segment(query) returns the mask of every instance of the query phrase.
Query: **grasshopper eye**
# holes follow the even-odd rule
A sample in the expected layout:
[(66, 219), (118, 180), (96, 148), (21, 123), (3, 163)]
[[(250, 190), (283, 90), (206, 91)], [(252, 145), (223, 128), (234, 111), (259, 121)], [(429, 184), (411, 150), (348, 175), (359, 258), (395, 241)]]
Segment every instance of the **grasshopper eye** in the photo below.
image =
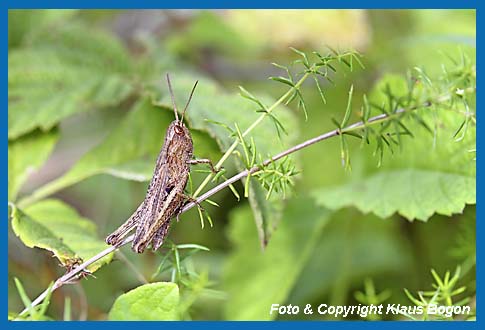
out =
[(175, 127), (174, 125), (174, 130), (177, 135), (183, 135), (184, 131), (183, 131), (182, 127), (181, 127), (177, 125)]

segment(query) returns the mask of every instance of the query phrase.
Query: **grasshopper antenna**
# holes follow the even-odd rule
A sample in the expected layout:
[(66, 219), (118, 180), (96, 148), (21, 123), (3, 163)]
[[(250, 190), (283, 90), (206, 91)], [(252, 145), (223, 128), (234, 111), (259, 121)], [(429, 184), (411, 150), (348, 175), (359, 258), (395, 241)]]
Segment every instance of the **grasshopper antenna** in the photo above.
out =
[(169, 91), (171, 96), (171, 100), (172, 100), (175, 117), (177, 121), (179, 120), (178, 116), (178, 112), (176, 106), (174, 95), (172, 88), (171, 82), (170, 79), (168, 72), (166, 75)]
[(198, 80), (197, 80), (194, 85), (191, 92), (187, 102), (185, 106), (182, 114), (182, 118), (181, 120), (183, 121), (184, 116), (187, 109), (191, 101), (193, 95), (198, 83)]

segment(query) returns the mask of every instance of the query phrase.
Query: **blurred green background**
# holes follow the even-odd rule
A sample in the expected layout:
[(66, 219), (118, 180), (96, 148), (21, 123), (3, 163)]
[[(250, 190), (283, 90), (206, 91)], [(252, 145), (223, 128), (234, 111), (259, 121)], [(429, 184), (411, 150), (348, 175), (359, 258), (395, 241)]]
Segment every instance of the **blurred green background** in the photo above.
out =
[[(74, 86), (72, 95), (94, 75), (99, 74), (99, 89), (103, 87), (104, 69), (89, 71), (90, 58), (82, 52), (103, 55), (104, 49), (89, 48), (83, 44), (86, 40), (106, 38), (107, 47), (119, 43), (126, 57), (115, 63), (105, 63), (106, 67), (117, 66), (116, 72), (127, 71), (132, 90), (122, 102), (92, 106), (85, 101), (83, 111), (57, 108), (61, 120), (43, 130), (58, 129), (59, 139), (47, 161), (30, 175), (18, 194), (24, 196), (65, 173), (88, 151), (103, 141), (123, 120), (133, 105), (133, 92), (150, 86), (166, 99), (165, 72), (170, 72), (175, 83), (184, 79), (190, 85), (198, 78), (207, 79), (229, 94), (237, 94), (239, 84), (250, 91), (276, 99), (285, 91), (283, 86), (269, 81), (267, 77), (281, 74), (271, 63), (287, 64), (297, 57), (288, 47), (325, 52), (327, 44), (337, 49), (353, 48), (364, 54), (365, 68), (335, 76), (335, 84), (324, 85), (327, 104), (323, 105), (315, 87), (305, 91), (309, 120), (292, 104), (288, 113), (291, 141), (300, 142), (335, 128), (330, 118), (342, 118), (349, 88), (353, 83), (356, 99), (371, 91), (375, 83), (388, 74), (403, 75), (415, 66), (425, 67), (430, 76), (440, 71), (445, 58), (440, 52), (456, 56), (461, 51), (475, 58), (475, 11), (463, 10), (101, 10), (44, 11), (9, 11), (9, 70), (21, 67), (22, 61), (36, 61), (53, 75), (64, 73), (56, 65), (62, 62), (62, 51), (56, 52), (56, 47), (70, 49), (74, 63), (84, 63), (79, 75), (72, 74), (64, 86)], [(219, 208), (207, 206), (215, 225), (202, 229), (195, 209), (183, 215), (180, 222), (173, 225), (169, 238), (172, 242), (201, 244), (211, 249), (191, 255), (187, 262), (198, 274), (208, 274), (201, 290), (185, 291), (194, 300), (184, 318), (207, 320), (267, 319), (270, 303), (313, 304), (356, 304), (355, 291), (364, 291), (364, 281), (371, 278), (378, 292), (387, 291), (391, 297), (385, 302), (410, 304), (403, 290), (431, 289), (431, 267), (441, 274), (463, 262), (463, 254), (455, 253), (464, 231), (474, 254), (475, 206), (467, 205), (463, 214), (447, 217), (436, 214), (426, 221), (409, 221), (396, 214), (385, 219), (350, 208), (330, 212), (309, 196), (313, 191), (398, 166), (412, 149), (413, 140), (405, 141), (412, 147), (396, 154), (378, 170), (371, 150), (360, 149), (358, 142), (351, 145), (352, 173), (341, 167), (339, 139), (331, 139), (297, 153), (295, 160), (299, 171), (293, 196), (287, 200), (282, 222), (272, 235), (266, 252), (261, 250), (251, 210), (244, 198), (238, 202), (228, 189), (214, 196)], [(55, 319), (62, 319), (65, 297), (72, 297), (72, 319), (104, 319), (117, 296), (151, 279), (166, 251), (137, 255), (125, 246), (120, 256), (80, 283), (64, 287), (53, 295), (48, 314)], [(144, 198), (147, 182), (137, 182), (106, 174), (93, 175), (53, 194), (96, 224), (98, 236), (103, 239), (123, 222)], [(23, 307), (12, 278), (19, 277), (32, 299), (63, 271), (47, 251), (28, 248), (9, 230), (9, 311), (20, 311)], [(195, 156), (217, 160), (222, 154), (216, 142), (204, 131), (193, 130)], [(162, 135), (174, 114), (162, 110), (155, 125)], [(462, 281), (473, 297), (475, 277), (473, 268)], [(83, 32), (64, 45), (63, 31), (70, 30)], [(49, 44), (60, 59), (38, 51)], [(180, 108), (188, 94), (184, 89), (176, 92)], [(120, 145), (141, 143), (127, 135)], [(290, 319), (325, 319), (321, 316), (301, 315)], [(201, 173), (193, 173), (194, 187), (204, 177)], [(204, 96), (202, 85), (193, 98), (195, 102)], [(154, 163), (152, 153), (147, 164), (150, 174)], [(219, 105), (224, 111), (235, 112), (242, 110)], [(21, 125), (11, 139), (24, 134)], [(158, 150), (163, 140), (159, 140), (150, 150)], [(156, 280), (170, 280), (168, 273), (160, 276)], [(276, 139), (275, 132), (267, 132), (268, 139)], [(228, 172), (235, 172), (233, 165), (227, 164)], [(242, 184), (235, 185), (242, 197)]]

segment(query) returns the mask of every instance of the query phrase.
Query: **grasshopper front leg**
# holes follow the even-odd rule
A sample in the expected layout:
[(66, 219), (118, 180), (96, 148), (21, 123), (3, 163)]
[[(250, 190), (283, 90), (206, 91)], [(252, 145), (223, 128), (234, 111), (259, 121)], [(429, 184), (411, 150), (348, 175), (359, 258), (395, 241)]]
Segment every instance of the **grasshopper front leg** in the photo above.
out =
[(211, 171), (215, 174), (219, 172), (220, 170), (221, 169), (217, 169), (217, 171), (213, 165), (212, 161), (209, 159), (191, 159), (193, 160), (189, 160), (187, 163), (191, 165), (202, 164), (208, 164), (210, 167)]

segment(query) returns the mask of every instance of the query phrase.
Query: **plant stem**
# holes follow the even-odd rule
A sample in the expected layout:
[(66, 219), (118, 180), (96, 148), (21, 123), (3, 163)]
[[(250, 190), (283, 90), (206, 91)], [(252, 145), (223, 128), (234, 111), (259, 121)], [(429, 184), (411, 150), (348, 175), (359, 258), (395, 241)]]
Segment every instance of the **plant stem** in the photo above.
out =
[[(249, 134), (262, 120), (289, 97), (293, 91), (297, 90), (301, 85), (308, 77), (311, 73), (305, 73), (299, 81), (283, 95), (272, 105), (268, 108), (266, 112), (260, 115), (253, 124), (250, 125), (242, 134), (243, 138), (244, 137)], [(223, 164), (236, 148), (240, 142), (236, 140), (229, 148), (214, 167), (216, 170), (220, 169)], [(192, 197), (196, 198), (209, 182), (213, 178), (214, 174), (210, 173), (204, 180), (194, 193)]]
[[(198, 203), (200, 203), (230, 185), (258, 171), (263, 167), (288, 155), (319, 142), (346, 132), (354, 131), (368, 126), (377, 124), (407, 112), (413, 111), (423, 107), (429, 107), (432, 103), (427, 103), (422, 106), (409, 109), (399, 109), (391, 114), (383, 114), (369, 118), (365, 123), (362, 121), (355, 123), (341, 129), (336, 129), (310, 139), (305, 141), (286, 150), (266, 160), (259, 166), (255, 166), (249, 169), (243, 171), (235, 175), (209, 190), (196, 199), (197, 203), (193, 202), (188, 203), (180, 212), (183, 213), (194, 207)], [(54, 291), (60, 287), (71, 282), (78, 274), (83, 272), (88, 266), (105, 256), (115, 251), (133, 240), (134, 235), (130, 235), (118, 246), (111, 246), (94, 256), (56, 280), (53, 286), (50, 290)], [(47, 289), (32, 302), (31, 308), (41, 303), (50, 291)], [(273, 105), (273, 109), (284, 100), (286, 94)], [(26, 313), (29, 309), (26, 308), (18, 315), (21, 316)], [(246, 132), (253, 128), (257, 125), (256, 121)], [(223, 161), (222, 157), (218, 164)]]
[[(47, 289), (41, 294), (32, 302), (31, 307), (33, 307), (41, 303), (46, 296), (48, 295), (50, 290), (54, 291), (64, 285), (69, 283), (77, 274), (82, 272), (90, 265), (112, 252), (118, 249), (118, 247), (111, 246), (96, 255), (81, 264), (65, 274), (56, 280), (52, 287)], [(124, 245), (133, 239), (134, 235), (132, 235), (126, 239), (121, 243)], [(28, 310), (26, 307), (19, 315), (20, 316), (24, 315)]]

